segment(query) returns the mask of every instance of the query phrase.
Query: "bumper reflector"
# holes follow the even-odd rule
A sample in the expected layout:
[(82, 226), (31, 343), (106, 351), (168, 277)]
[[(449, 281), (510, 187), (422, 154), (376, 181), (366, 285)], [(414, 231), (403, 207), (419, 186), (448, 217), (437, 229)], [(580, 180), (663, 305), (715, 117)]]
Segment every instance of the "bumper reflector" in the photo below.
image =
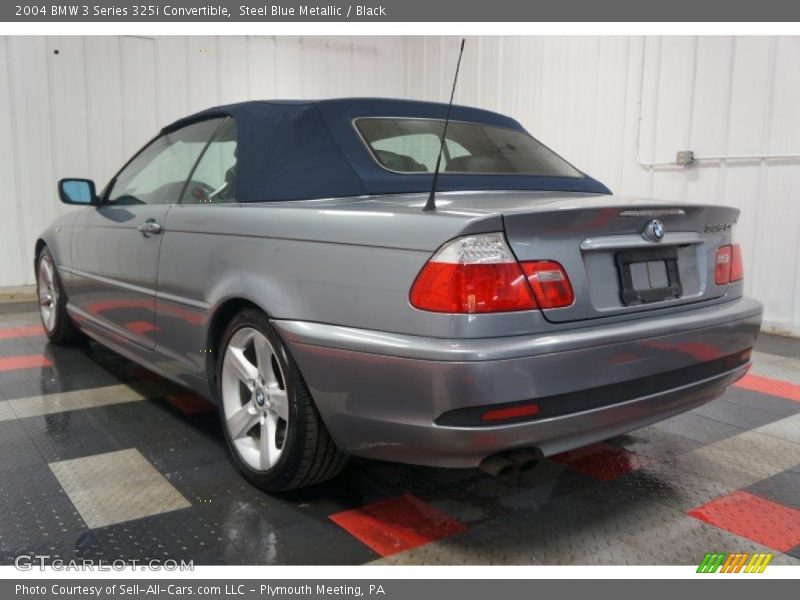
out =
[(539, 414), (539, 404), (532, 403), (510, 407), (489, 410), (483, 413), (481, 417), (481, 421), (488, 422), (501, 421), (533, 416)]

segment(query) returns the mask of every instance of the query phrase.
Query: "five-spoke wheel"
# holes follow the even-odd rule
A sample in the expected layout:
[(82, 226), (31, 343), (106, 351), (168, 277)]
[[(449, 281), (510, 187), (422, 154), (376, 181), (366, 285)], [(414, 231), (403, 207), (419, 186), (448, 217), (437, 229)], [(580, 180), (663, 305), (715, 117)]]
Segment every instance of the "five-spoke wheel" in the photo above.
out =
[(305, 486), (331, 478), (343, 468), (348, 459), (338, 449), (327, 431), (297, 364), (265, 313), (254, 307), (248, 307), (232, 317), (221, 337), (216, 357), (216, 386), (222, 426), (234, 463), (249, 481), (268, 491), (277, 492)]
[(265, 335), (252, 327), (244, 327), (235, 332), (224, 353), (221, 387), (226, 426), (230, 437), (243, 460), (253, 469), (266, 471), (273, 467), (279, 460), (284, 448), (289, 420), (289, 407), (287, 381), (272, 345)]
[(52, 342), (58, 344), (66, 344), (75, 342), (85, 339), (67, 313), (67, 299), (66, 294), (62, 286), (53, 256), (46, 245), (39, 250), (35, 269), (37, 286), (37, 292), (41, 321), (48, 339)]
[(56, 314), (59, 302), (59, 294), (55, 276), (55, 269), (49, 252), (43, 252), (40, 258), (37, 273), (37, 288), (41, 320), (45, 330), (49, 333), (54, 330), (56, 323)]

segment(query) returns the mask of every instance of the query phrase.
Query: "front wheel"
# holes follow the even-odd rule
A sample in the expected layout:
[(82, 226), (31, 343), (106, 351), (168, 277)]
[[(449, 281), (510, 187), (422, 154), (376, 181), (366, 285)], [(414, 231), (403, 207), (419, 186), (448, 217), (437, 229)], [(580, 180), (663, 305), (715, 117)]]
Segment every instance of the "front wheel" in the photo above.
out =
[(80, 340), (83, 336), (67, 314), (66, 305), (67, 299), (52, 256), (48, 248), (44, 246), (37, 257), (36, 270), (37, 294), (42, 325), (49, 340), (56, 344), (66, 344)]
[(232, 319), (223, 336), (216, 367), (217, 392), (223, 429), (234, 463), (249, 481), (268, 492), (279, 492), (315, 484), (335, 476), (346, 465), (347, 457), (338, 450), (326, 429), (296, 364), (264, 313), (255, 309), (246, 309)]

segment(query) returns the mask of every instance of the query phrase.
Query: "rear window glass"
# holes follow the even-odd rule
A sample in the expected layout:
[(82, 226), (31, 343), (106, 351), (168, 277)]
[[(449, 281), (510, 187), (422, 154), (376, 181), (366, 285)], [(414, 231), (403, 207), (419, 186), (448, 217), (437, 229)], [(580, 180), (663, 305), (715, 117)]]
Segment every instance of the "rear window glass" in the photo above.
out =
[[(451, 121), (448, 126), (441, 167), (442, 173), (465, 174), (509, 174), (563, 177), (584, 177), (580, 172), (548, 148), (527, 134), (516, 130), (479, 124)], [(377, 162), (386, 169), (402, 173), (432, 173), (435, 168), (444, 122), (440, 120), (400, 118), (362, 118), (355, 122), (356, 128)]]

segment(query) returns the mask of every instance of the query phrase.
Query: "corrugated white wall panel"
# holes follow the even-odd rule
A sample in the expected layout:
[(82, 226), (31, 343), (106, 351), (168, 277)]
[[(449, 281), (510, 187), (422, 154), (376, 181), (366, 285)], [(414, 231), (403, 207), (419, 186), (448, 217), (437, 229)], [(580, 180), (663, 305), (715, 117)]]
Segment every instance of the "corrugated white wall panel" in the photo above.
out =
[(0, 180), (3, 190), (3, 198), (2, 203), (3, 217), (0, 221), (0, 250), (3, 256), (1, 272), (5, 281), (12, 282), (6, 285), (18, 284), (27, 279), (27, 272), (32, 266), (23, 260), (28, 255), (24, 250), (22, 237), (18, 233), (25, 228), (21, 218), (23, 205), (18, 168), (16, 115), (14, 110), (15, 100), (12, 93), (10, 68), (11, 64), (8, 38), (0, 38), (0, 52), (7, 60), (0, 60), (0, 129), (3, 133), (0, 137)]
[[(800, 117), (800, 37), (589, 37), (469, 38), (456, 101), (508, 113), (520, 120), (535, 136), (581, 168), (602, 180), (618, 194), (697, 202), (726, 203), (743, 210), (737, 233), (744, 250), (747, 292), (764, 301), (767, 328), (800, 335)], [(457, 51), (457, 38), (410, 38), (406, 74), (410, 94), (426, 99), (447, 100)], [(678, 150), (693, 150), (697, 156), (709, 158), (687, 169), (673, 165)], [(792, 154), (793, 158), (777, 159), (774, 154)]]
[[(15, 146), (16, 194), (5, 196), (2, 203), (14, 202), (17, 206), (19, 227), (18, 232), (24, 235), (29, 232), (42, 230), (53, 217), (59, 214), (62, 209), (57, 200), (52, 201), (56, 173), (54, 168), (53, 123), (54, 116), (51, 105), (51, 79), (49, 72), (46, 38), (14, 37), (7, 39), (12, 110)], [(11, 244), (21, 244), (23, 256), (23, 274), (29, 283), (32, 279), (32, 255), (27, 238), (12, 234)]]
[(247, 46), (248, 52), (247, 60), (249, 93), (253, 98), (270, 98), (275, 97), (275, 42), (273, 37), (256, 37), (250, 38)]
[(155, 46), (156, 86), (158, 100), (157, 107), (157, 118), (159, 123), (168, 123), (190, 113), (190, 92), (188, 76), (189, 63), (187, 38), (177, 37), (160, 38)]
[(220, 38), (217, 46), (218, 58), (217, 62), (218, 68), (218, 97), (219, 103), (226, 104), (238, 101), (249, 97), (248, 46), (247, 38), (241, 37), (226, 37)]
[[(120, 41), (122, 100), (123, 148), (125, 156), (130, 156), (135, 152), (155, 134), (159, 128), (157, 107), (159, 103), (159, 96), (156, 84), (155, 40), (145, 38), (123, 37)], [(169, 91), (164, 89), (163, 94), (168, 95)]]
[(195, 112), (211, 106), (220, 104), (219, 100), (218, 67), (219, 62), (217, 57), (218, 47), (217, 38), (208, 36), (186, 37), (187, 69), (186, 77), (188, 88), (188, 94), (189, 112)]
[[(93, 178), (100, 188), (109, 180), (127, 157), (125, 150), (125, 141), (122, 134), (123, 102), (121, 63), (121, 45), (118, 38), (104, 37), (85, 37), (83, 41), (83, 56), (86, 66), (87, 77), (85, 83), (86, 89), (87, 115), (91, 115), (87, 128), (88, 134), (89, 169), (87, 176)], [(30, 243), (29, 236), (39, 234), (36, 232), (25, 232), (27, 248)], [(51, 185), (49, 190), (51, 201), (57, 201)], [(73, 171), (71, 176), (77, 176), (78, 171)]]

